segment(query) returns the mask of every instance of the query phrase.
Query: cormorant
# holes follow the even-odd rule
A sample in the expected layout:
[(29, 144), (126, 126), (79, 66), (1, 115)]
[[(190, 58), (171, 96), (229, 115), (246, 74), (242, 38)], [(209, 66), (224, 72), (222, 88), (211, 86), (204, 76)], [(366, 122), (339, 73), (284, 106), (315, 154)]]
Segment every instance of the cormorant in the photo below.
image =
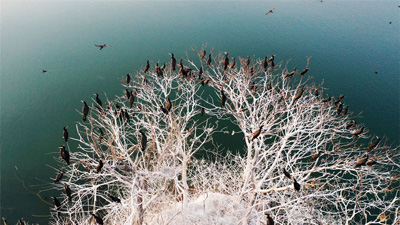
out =
[(342, 95), (341, 95), (337, 98), (340, 100), (344, 98), (346, 96)]
[(356, 121), (355, 120), (351, 120), (346, 126), (346, 129), (350, 129), (351, 127), (356, 126)]
[(67, 142), (69, 137), (69, 134), (67, 130), (67, 126), (66, 125), (63, 129), (63, 137), (65, 140), (65, 142)]
[(136, 94), (136, 92), (131, 91), (128, 101), (129, 101), (129, 108), (132, 108), (133, 104), (135, 100)]
[(367, 154), (367, 157), (358, 161), (354, 167), (355, 168), (361, 167), (361, 166), (365, 165), (365, 164), (368, 160), (369, 156)]
[(325, 103), (329, 102), (332, 98), (333, 97), (329, 97), (325, 99), (320, 100), (322, 101), (321, 102)]
[(369, 159), (371, 160), (367, 161), (367, 165), (370, 166), (371, 166), (377, 163), (375, 160)]
[(131, 78), (129, 74), (127, 74), (126, 77), (126, 82), (129, 87), (129, 84), (131, 80)]
[(235, 57), (232, 57), (233, 60), (230, 64), (230, 68), (233, 69), (236, 63), (235, 61)]
[(309, 161), (314, 161), (320, 156), (320, 152), (318, 151), (316, 154), (312, 155), (311, 160)]
[(296, 95), (293, 101), (293, 103), (297, 101), (302, 95), (304, 91), (304, 88), (301, 88), (300, 90)]
[(164, 62), (163, 64), (160, 68), (161, 72), (162, 71), (164, 70), (166, 66)]
[(101, 48), (98, 50), (101, 50), (106, 47), (111, 47), (106, 44), (101, 45), (95, 44), (95, 46)]
[(83, 121), (86, 121), (86, 118), (88, 114), (89, 110), (89, 108), (86, 102), (82, 100), (80, 101), (85, 104), (84, 105), (82, 108), (83, 117)]
[(268, 58), (267, 60), (268, 56), (264, 56), (266, 57), (263, 59), (263, 65), (264, 71), (266, 71), (268, 67)]
[(54, 179), (53, 183), (60, 182), (58, 181), (62, 180), (63, 176), (63, 172), (65, 171), (60, 170), (58, 174), (56, 176), (55, 181)]
[(227, 70), (229, 63), (229, 59), (228, 52), (225, 52), (224, 66), (223, 69), (225, 72)]
[(57, 211), (60, 209), (61, 205), (59, 201), (56, 197), (52, 197), (54, 206)]
[(100, 143), (103, 139), (104, 134), (101, 128), (99, 128), (99, 141)]
[(340, 101), (342, 99), (337, 98), (339, 99), (337, 99), (332, 103), (335, 105), (337, 105)]
[(25, 225), (25, 221), (24, 223), (23, 219), (20, 219), (18, 225)]
[(147, 63), (144, 69), (144, 73), (148, 73), (146, 72), (148, 71), (150, 67), (149, 62), (149, 60), (147, 60)]
[(376, 147), (379, 143), (381, 138), (378, 136), (376, 136), (377, 140), (375, 142), (371, 142), (368, 147), (367, 151), (370, 151)]
[(342, 111), (343, 109), (343, 104), (341, 101), (337, 107), (336, 106), (337, 113), (339, 116)]
[(271, 90), (272, 89), (272, 85), (271, 82), (268, 82), (267, 86), (267, 90)]
[(273, 62), (274, 60), (274, 56), (276, 55), (272, 55), (268, 60), (269, 62)]
[(93, 94), (97, 97), (95, 99), (97, 103), (101, 108), (102, 106), (102, 102), (99, 97), (99, 94), (97, 93)]
[(48, 71), (43, 69), (42, 68), (42, 73), (46, 73)]
[(207, 70), (211, 64), (212, 60), (211, 55), (210, 53), (206, 63), (207, 65)]
[(68, 151), (66, 150), (64, 145), (60, 145), (62, 146), (58, 148), (60, 148), (60, 153), (63, 160), (66, 161), (67, 165), (70, 165), (70, 156)]
[(131, 93), (128, 89), (125, 89), (125, 95), (127, 100), (129, 100)]
[(201, 114), (199, 115), (203, 116), (205, 111), (204, 107), (201, 107), (200, 112)]
[(107, 196), (113, 201), (119, 203), (121, 203), (121, 200), (117, 197), (110, 195)]
[(295, 182), (293, 184), (296, 191), (299, 191), (301, 186), (300, 185), (296, 180), (297, 179), (293, 178), (293, 182)]
[(172, 104), (168, 96), (167, 98), (166, 109), (169, 113), (171, 109), (172, 108)]
[(221, 94), (221, 107), (225, 107), (225, 105), (227, 98), (222, 89), (220, 90)]
[(346, 106), (343, 111), (342, 113), (342, 117), (343, 116), (347, 115), (349, 106)]
[(264, 15), (267, 15), (274, 12), (272, 11), (276, 9), (275, 8), (271, 9)]
[(143, 152), (146, 148), (147, 142), (147, 137), (143, 131), (139, 130), (139, 132), (140, 132), (142, 136), (141, 137), (141, 148)]
[(71, 190), (67, 184), (64, 184), (64, 190), (68, 198), (69, 202), (73, 201), (72, 200), (71, 195), (72, 194)]
[(198, 71), (199, 75), (199, 79), (201, 79), (201, 75), (203, 74), (203, 68), (201, 65), (199, 72)]
[(171, 57), (171, 60), (170, 65), (173, 71), (175, 71), (176, 67), (176, 59), (174, 58), (174, 54), (172, 53), (170, 53)]
[(201, 59), (205, 59), (206, 53), (207, 52), (203, 49), (201, 52)]
[(302, 71), (300, 74), (301, 75), (303, 75), (308, 72), (309, 68), (307, 67), (303, 70)]
[(124, 110), (125, 123), (129, 123), (130, 121), (130, 117), (128, 111), (129, 110)]
[(260, 125), (259, 129), (252, 134), (252, 141), (257, 138), (259, 138), (257, 137), (261, 134), (263, 126), (264, 125)]
[(92, 215), (95, 220), (97, 224), (102, 225), (104, 224), (103, 219), (101, 217), (94, 214), (92, 214)]
[(164, 107), (161, 105), (160, 106), (161, 111), (165, 114), (168, 115), (168, 110)]
[(357, 130), (353, 133), (353, 136), (357, 136), (361, 134), (363, 132), (364, 128), (363, 126), (361, 129)]
[(269, 215), (268, 213), (266, 216), (267, 220), (266, 218), (267, 225), (274, 225), (274, 221)]
[(283, 172), (284, 174), (287, 178), (291, 179), (291, 176), (289, 172), (285, 170), (287, 169), (283, 168)]
[(96, 169), (96, 170), (98, 174), (101, 170), (103, 166), (103, 162), (100, 158), (98, 165), (97, 164)]
[(314, 94), (317, 98), (319, 95), (318, 88), (315, 88), (314, 93)]
[(250, 63), (250, 56), (248, 56), (246, 60), (245, 58), (244, 64), (245, 68), (249, 68), (248, 67)]
[(275, 67), (274, 61), (272, 61), (270, 62), (271, 66), (271, 70), (274, 71), (274, 65)]

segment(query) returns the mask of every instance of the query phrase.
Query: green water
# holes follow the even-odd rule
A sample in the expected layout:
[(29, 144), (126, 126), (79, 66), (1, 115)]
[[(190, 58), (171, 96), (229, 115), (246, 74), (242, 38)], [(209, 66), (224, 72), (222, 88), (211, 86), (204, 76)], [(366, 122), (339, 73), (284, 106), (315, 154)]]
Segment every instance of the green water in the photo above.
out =
[[(1, 185), (1, 215), (13, 223), (22, 217), (32, 222), (47, 224), (49, 206), (40, 201), (36, 196), (26, 191), (15, 175), (15, 167), (19, 168), (19, 175), (30, 189), (36, 191), (49, 187), (50, 179), (57, 173), (49, 166), (57, 166), (54, 157), (58, 157), (58, 145), (63, 144), (62, 128), (68, 125), (70, 133), (74, 137), (75, 122), (81, 119), (76, 110), (82, 107), (80, 100), (89, 101), (97, 91), (103, 100), (105, 91), (109, 97), (123, 93), (119, 79), (143, 66), (147, 60), (169, 62), (169, 52), (174, 52), (177, 59), (185, 56), (185, 52), (192, 47), (207, 43), (207, 51), (214, 47), (216, 51), (228, 51), (230, 56), (254, 56), (262, 59), (265, 55), (276, 54), (276, 60), (285, 62), (290, 59), (289, 67), (297, 66), (301, 69), (306, 66), (306, 56), (312, 56), (308, 75), (314, 77), (313, 81), (317, 83), (323, 82), (330, 96), (346, 95), (343, 101), (356, 114), (362, 112), (363, 118), (356, 120), (370, 128), (370, 133), (387, 137), (389, 143), (399, 144), (399, 86), (400, 82), (399, 55), (399, 14), (398, 1), (355, 1), (312, 0), (306, 1), (220, 2), (203, 1), (193, 2), (184, 1), (180, 2), (142, 2), (126, 1), (122, 2), (92, 1), (40, 2), (1, 1)], [(59, 196), (58, 192), (42, 192), (48, 202), (51, 195)], [(94, 45), (105, 43), (112, 46), (99, 51)], [(270, 8), (276, 8), (273, 14), (264, 15)], [(221, 137), (221, 144), (231, 136)], [(43, 68), (48, 73), (40, 73)]]

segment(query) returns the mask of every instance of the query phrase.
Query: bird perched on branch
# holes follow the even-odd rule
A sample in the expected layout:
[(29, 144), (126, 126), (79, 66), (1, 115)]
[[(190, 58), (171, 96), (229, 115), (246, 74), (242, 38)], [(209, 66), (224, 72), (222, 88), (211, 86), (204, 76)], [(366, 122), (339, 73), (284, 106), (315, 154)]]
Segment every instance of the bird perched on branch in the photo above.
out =
[(368, 160), (369, 156), (367, 154), (367, 157), (359, 160), (355, 165), (354, 168), (357, 168), (362, 166), (365, 165)]
[(60, 182), (58, 181), (62, 180), (64, 172), (65, 171), (60, 170), (58, 174), (56, 176), (55, 181), (54, 179), (53, 183)]
[(267, 225), (274, 225), (274, 220), (268, 215), (270, 214), (266, 214), (266, 217)]
[(235, 61), (235, 57), (232, 57), (233, 60), (230, 64), (230, 69), (233, 69), (236, 63)]
[(351, 127), (355, 127), (356, 125), (356, 121), (355, 120), (351, 120), (348, 124), (347, 122), (346, 129), (350, 129)]
[(225, 105), (227, 99), (226, 95), (225, 95), (223, 90), (222, 89), (220, 90), (221, 94), (221, 106), (222, 108), (226, 106)]
[(270, 9), (265, 15), (267, 15), (274, 12), (272, 11), (276, 9), (274, 8)]
[(141, 134), (141, 148), (143, 152), (146, 148), (147, 142), (147, 137), (143, 131), (139, 130), (139, 131)]
[(73, 201), (72, 200), (72, 196), (71, 198), (72, 192), (68, 185), (66, 184), (64, 184), (64, 190), (68, 198), (69, 202)]
[(249, 68), (248, 67), (250, 63), (250, 56), (248, 56), (247, 59), (244, 60), (244, 64), (245, 68)]
[(296, 191), (299, 191), (301, 187), (299, 183), (297, 182), (295, 178), (293, 178), (293, 184)]
[(53, 204), (56, 210), (58, 211), (60, 209), (61, 205), (59, 201), (56, 197), (52, 197), (53, 201)]
[(317, 98), (319, 95), (318, 88), (315, 88), (314, 90), (314, 94)]
[(302, 95), (304, 91), (304, 88), (301, 88), (300, 90), (296, 95), (293, 101), (294, 104)]
[(129, 87), (129, 84), (131, 80), (131, 76), (128, 74), (126, 74), (126, 82)]
[(65, 140), (65, 142), (68, 142), (69, 134), (67, 130), (68, 127), (66, 125), (63, 129), (63, 137)]
[(331, 101), (332, 97), (327, 97), (329, 98), (323, 99), (322, 98), (321, 102), (326, 103), (330, 101)]
[(121, 200), (117, 197), (110, 195), (107, 196), (113, 201), (119, 203), (121, 203)]
[(209, 56), (206, 62), (207, 68), (208, 69), (211, 64), (212, 60), (211, 55), (210, 53)]
[(368, 147), (367, 151), (370, 151), (376, 147), (379, 143), (381, 138), (378, 136), (376, 136), (377, 140), (375, 142), (371, 142)]
[(226, 71), (228, 67), (229, 63), (229, 59), (228, 52), (225, 52), (225, 57), (223, 63), (223, 70)]
[(93, 217), (96, 223), (96, 224), (103, 225), (104, 224), (103, 219), (99, 216), (95, 215), (97, 214), (92, 214)]
[(148, 71), (150, 67), (149, 60), (147, 60), (147, 63), (144, 69), (144, 73), (148, 73), (146, 72)]
[(172, 107), (172, 104), (169, 97), (167, 97), (167, 101), (166, 105), (165, 109), (166, 107), (167, 112), (171, 112), (170, 111)]
[(201, 52), (201, 59), (205, 59), (206, 53), (207, 52), (203, 49)]
[(284, 168), (283, 167), (283, 172), (286, 177), (290, 179), (291, 179), (291, 176), (289, 172)]
[(339, 116), (342, 111), (343, 109), (343, 104), (341, 101), (337, 107), (336, 106), (337, 113)]
[(102, 50), (103, 48), (110, 47), (109, 45), (105, 44), (101, 45), (95, 44), (96, 47), (99, 47), (99, 50)]
[(96, 169), (96, 170), (98, 174), (101, 170), (103, 166), (103, 162), (100, 158), (98, 165), (97, 164)]
[(361, 127), (361, 129), (357, 130), (353, 133), (353, 136), (357, 136), (361, 134), (362, 134), (362, 133), (364, 129), (364, 127)]
[(252, 137), (251, 141), (252, 141), (257, 138), (258, 138), (262, 131), (263, 125), (260, 125), (259, 129), (255, 131), (252, 135)]
[(170, 53), (171, 57), (170, 65), (172, 70), (175, 71), (176, 67), (176, 59), (174, 58), (174, 54), (172, 53)]
[(346, 106), (343, 111), (342, 113), (342, 117), (343, 116), (347, 115), (349, 106)]
[(309, 68), (310, 67), (306, 67), (305, 69), (301, 71), (300, 75), (302, 76), (306, 73), (308, 72)]
[(82, 107), (83, 119), (82, 117), (83, 121), (87, 121), (86, 120), (89, 110), (89, 108), (86, 102), (82, 100), (80, 101), (85, 105)]
[(268, 56), (264, 56), (266, 57), (263, 59), (263, 65), (264, 71), (267, 71), (268, 65)]
[(314, 161), (320, 156), (320, 152), (319, 151), (315, 154), (313, 154), (310, 161)]
[(68, 151), (66, 150), (64, 145), (62, 145), (59, 147), (61, 156), (64, 161), (66, 161), (67, 165), (70, 165), (70, 156)]
[(200, 111), (200, 115), (203, 116), (205, 111), (204, 107), (201, 107)]
[(375, 160), (370, 159), (369, 162), (368, 160), (366, 164), (369, 166), (371, 166), (377, 163)]
[(95, 100), (97, 104), (101, 107), (102, 107), (102, 102), (100, 98), (99, 99), (99, 94), (97, 93), (93, 94), (96, 96)]

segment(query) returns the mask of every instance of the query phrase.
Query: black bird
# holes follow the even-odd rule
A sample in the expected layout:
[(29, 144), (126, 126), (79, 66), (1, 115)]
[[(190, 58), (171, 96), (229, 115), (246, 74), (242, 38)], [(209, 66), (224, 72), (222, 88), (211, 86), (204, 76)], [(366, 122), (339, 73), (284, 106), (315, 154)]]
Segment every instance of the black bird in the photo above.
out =
[(284, 174), (287, 178), (291, 179), (291, 176), (289, 172), (285, 170), (287, 169), (283, 168), (283, 172)]
[(221, 94), (221, 107), (225, 107), (225, 105), (227, 98), (222, 89), (220, 90)]
[(212, 60), (211, 55), (210, 53), (206, 63), (207, 65), (207, 70), (211, 64)]
[(172, 104), (168, 96), (167, 98), (166, 109), (169, 113), (171, 109), (172, 108)]
[(43, 69), (42, 68), (42, 73), (46, 73), (48, 71)]
[(269, 215), (269, 214), (266, 215), (267, 221), (266, 219), (267, 225), (274, 225), (274, 221)]
[(107, 196), (113, 201), (119, 203), (121, 203), (121, 200), (117, 197), (110, 195)]
[(163, 72), (166, 66), (164, 62), (163, 64), (160, 68), (161, 71)]
[(147, 137), (144, 132), (140, 130), (139, 132), (141, 133), (141, 148), (143, 152), (146, 148), (147, 142)]
[(203, 116), (205, 111), (204, 107), (201, 107), (200, 111), (201, 115), (202, 116)]
[(268, 67), (268, 58), (267, 60), (268, 56), (264, 56), (266, 57), (263, 59), (263, 65), (264, 71), (266, 71)]
[(168, 110), (161, 105), (160, 104), (160, 108), (163, 113), (167, 115), (168, 115)]
[(125, 89), (125, 95), (128, 101), (129, 101), (130, 95), (131, 97), (131, 92), (127, 89)]
[(349, 106), (346, 106), (343, 111), (342, 113), (342, 117), (343, 116), (347, 115)]
[(63, 137), (65, 140), (65, 142), (67, 142), (69, 137), (69, 134), (67, 130), (67, 126), (66, 125), (63, 129)]
[(367, 157), (360, 160), (355, 164), (354, 168), (357, 168), (362, 166), (365, 165), (368, 160), (369, 156), (367, 154)]
[(173, 71), (175, 71), (176, 67), (176, 59), (174, 58), (174, 54), (172, 53), (170, 53), (171, 57), (171, 60), (170, 65)]
[(272, 90), (272, 86), (271, 82), (268, 82), (267, 86), (267, 90)]
[(318, 89), (317, 87), (314, 91), (314, 94), (317, 98), (319, 95)]
[(226, 71), (228, 67), (229, 63), (229, 59), (228, 52), (225, 52), (225, 58), (223, 64), (223, 70)]
[(274, 60), (274, 56), (276, 55), (272, 55), (268, 60), (269, 62), (273, 62)]
[(274, 61), (272, 61), (270, 62), (271, 66), (271, 71), (274, 71), (274, 65), (275, 67)]
[(343, 104), (341, 101), (337, 107), (336, 106), (337, 113), (339, 116), (342, 111), (343, 109)]
[(72, 200), (71, 195), (72, 194), (71, 190), (67, 184), (64, 184), (64, 190), (68, 198), (69, 202), (73, 201)]
[(103, 166), (103, 162), (100, 158), (98, 165), (97, 164), (96, 169), (96, 170), (98, 174), (101, 170)]
[(101, 128), (99, 128), (99, 141), (100, 143), (103, 139), (104, 134)]
[(309, 68), (307, 67), (303, 70), (302, 71), (300, 74), (301, 75), (303, 75), (308, 72)]
[(249, 68), (248, 67), (250, 63), (250, 56), (248, 56), (246, 60), (245, 58), (244, 64), (245, 68)]
[(199, 72), (198, 71), (199, 75), (199, 79), (201, 79), (201, 75), (203, 74), (203, 68), (201, 65)]
[(97, 104), (101, 107), (102, 107), (102, 102), (99, 97), (99, 94), (97, 93), (93, 94), (97, 97), (95, 99)]
[(129, 123), (130, 121), (130, 117), (128, 111), (129, 110), (124, 110), (125, 123)]
[(144, 69), (144, 73), (145, 73), (149, 70), (150, 66), (149, 64), (149, 60), (147, 60), (147, 63)]
[(20, 219), (18, 225), (25, 225), (25, 221), (24, 223), (23, 219)]
[(294, 187), (296, 191), (299, 191), (301, 186), (300, 185), (296, 180), (294, 177), (293, 180), (294, 184), (293, 182), (294, 186)]
[(205, 59), (206, 53), (207, 52), (203, 49), (201, 52), (201, 59)]
[(85, 104), (84, 105), (82, 108), (83, 117), (83, 121), (86, 121), (87, 116), (89, 112), (89, 108), (86, 102), (82, 100), (80, 101)]
[(381, 138), (377, 136), (376, 135), (377, 140), (375, 142), (371, 142), (368, 147), (367, 151), (370, 151), (376, 147), (379, 143)]
[(310, 161), (314, 161), (320, 156), (320, 152), (319, 151), (315, 154), (313, 154)]
[(300, 90), (296, 95), (293, 101), (294, 104), (302, 95), (304, 91), (304, 88), (301, 88)]
[(257, 137), (261, 134), (263, 126), (264, 125), (261, 125), (258, 130), (253, 133), (252, 136), (252, 141), (257, 138), (259, 138)]
[(264, 15), (267, 15), (274, 12), (272, 11), (276, 9), (275, 8), (271, 9)]
[(126, 82), (129, 87), (129, 84), (131, 80), (131, 77), (128, 73), (126, 76)]
[(64, 171), (60, 170), (62, 171), (58, 171), (60, 172), (56, 175), (55, 181), (54, 179), (53, 183), (60, 182), (58, 181), (62, 180)]
[(135, 89), (135, 92), (131, 91), (128, 101), (129, 101), (129, 108), (132, 108), (134, 102), (136, 97), (137, 92)]
[(101, 45), (95, 44), (95, 46), (101, 48), (98, 50), (102, 50), (103, 48), (110, 47), (109, 45), (105, 44)]
[(92, 214), (92, 215), (95, 220), (97, 224), (102, 225), (104, 224), (103, 219), (101, 217), (94, 214)]
[(235, 57), (232, 57), (233, 60), (230, 64), (230, 69), (233, 69), (236, 63), (235, 61)]
[(53, 201), (53, 204), (56, 210), (58, 211), (60, 209), (61, 205), (59, 201), (56, 197), (52, 197)]
[(353, 136), (357, 136), (361, 134), (363, 132), (364, 128), (363, 126), (361, 129), (357, 130), (353, 133)]
[(66, 150), (64, 145), (60, 145), (62, 146), (58, 148), (60, 148), (60, 153), (63, 160), (66, 161), (67, 165), (70, 165), (70, 156), (68, 151)]

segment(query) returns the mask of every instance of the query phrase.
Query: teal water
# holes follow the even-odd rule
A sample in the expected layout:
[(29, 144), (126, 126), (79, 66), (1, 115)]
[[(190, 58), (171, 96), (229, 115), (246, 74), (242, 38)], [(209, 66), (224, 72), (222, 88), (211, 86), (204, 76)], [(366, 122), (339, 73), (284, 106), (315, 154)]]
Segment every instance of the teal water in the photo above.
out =
[[(19, 169), (19, 177), (25, 181), (28, 188), (36, 192), (49, 186), (50, 180), (57, 173), (49, 166), (57, 166), (54, 157), (58, 157), (58, 145), (63, 144), (62, 127), (69, 125), (70, 136), (74, 136), (75, 122), (81, 119), (76, 110), (82, 107), (80, 100), (89, 101), (97, 91), (103, 100), (105, 91), (109, 97), (122, 93), (120, 80), (126, 73), (136, 71), (148, 60), (169, 62), (169, 52), (174, 52), (177, 59), (185, 56), (186, 50), (207, 43), (207, 51), (214, 47), (216, 52), (227, 50), (232, 57), (251, 55), (260, 59), (267, 55), (276, 54), (276, 62), (290, 60), (289, 67), (305, 68), (307, 56), (312, 56), (308, 75), (314, 77), (313, 82), (318, 83), (323, 82), (330, 96), (346, 95), (343, 101), (356, 114), (362, 112), (362, 117), (356, 121), (366, 124), (372, 134), (388, 137), (388, 143), (399, 144), (400, 75), (399, 14), (398, 1), (355, 1), (311, 0), (309, 1), (217, 2), (206, 1), (190, 2), (169, 2), (165, 1), (147, 2), (126, 1), (122, 2), (93, 1), (37, 2), (1, 1), (1, 8), (1, 165), (1, 215), (13, 223), (22, 217), (31, 222), (48, 223), (49, 206), (27, 191), (16, 178), (15, 167)], [(112, 46), (99, 51), (94, 45), (104, 43)], [(42, 192), (48, 202), (50, 196), (59, 194), (52, 192)], [(270, 8), (276, 8), (273, 14), (264, 15)], [(43, 68), (47, 73), (40, 73)]]

